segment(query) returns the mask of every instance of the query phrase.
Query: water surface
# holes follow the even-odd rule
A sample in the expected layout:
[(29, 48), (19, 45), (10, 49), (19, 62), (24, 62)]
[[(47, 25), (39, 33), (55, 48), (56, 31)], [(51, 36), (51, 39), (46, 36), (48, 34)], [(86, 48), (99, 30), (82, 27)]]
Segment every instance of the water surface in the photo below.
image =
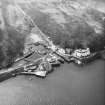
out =
[[(53, 73), (49, 74), (47, 78), (43, 79), (37, 78), (39, 77), (30, 76), (17, 76), (16, 78), (12, 78), (0, 83), (0, 105), (105, 105), (105, 99), (104, 101), (105, 95), (104, 97), (105, 85), (105, 62), (98, 60), (86, 66), (82, 67), (75, 66), (74, 64), (65, 64), (55, 70)], [(31, 77), (32, 79), (33, 80), (28, 79)]]

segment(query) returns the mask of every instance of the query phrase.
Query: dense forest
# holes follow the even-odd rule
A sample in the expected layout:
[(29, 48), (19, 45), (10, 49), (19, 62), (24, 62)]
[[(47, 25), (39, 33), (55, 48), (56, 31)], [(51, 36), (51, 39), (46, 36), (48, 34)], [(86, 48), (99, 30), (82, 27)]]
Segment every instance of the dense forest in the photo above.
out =
[(25, 34), (19, 32), (13, 27), (9, 25), (7, 21), (8, 19), (8, 18), (6, 14), (6, 9), (1, 6), (0, 11), (0, 69), (4, 67), (8, 67), (9, 66), (13, 63), (16, 58), (23, 55), (24, 44), (25, 40)]
[(13, 63), (16, 58), (17, 57), (22, 56), (23, 51), (24, 47), (24, 36), (11, 27), (8, 27), (6, 31), (6, 32), (0, 29), (0, 68), (4, 67), (9, 66)]

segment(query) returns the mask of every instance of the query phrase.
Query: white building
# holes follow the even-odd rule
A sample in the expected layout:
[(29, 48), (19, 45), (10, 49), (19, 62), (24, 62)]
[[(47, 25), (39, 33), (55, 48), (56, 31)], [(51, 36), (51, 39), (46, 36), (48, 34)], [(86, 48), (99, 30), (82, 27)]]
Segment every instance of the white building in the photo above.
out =
[(72, 53), (73, 56), (78, 58), (85, 57), (89, 55), (90, 55), (90, 49), (88, 48), (86, 49), (79, 49), (75, 50), (73, 54)]

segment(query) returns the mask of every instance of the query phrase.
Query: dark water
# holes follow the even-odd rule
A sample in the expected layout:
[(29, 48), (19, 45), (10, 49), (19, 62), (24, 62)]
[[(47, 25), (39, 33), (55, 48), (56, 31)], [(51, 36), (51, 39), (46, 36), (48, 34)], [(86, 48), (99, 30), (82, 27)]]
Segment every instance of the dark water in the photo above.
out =
[[(93, 62), (93, 63), (81, 68), (82, 67), (78, 67), (73, 64), (65, 64), (61, 66), (62, 67), (56, 69), (53, 73), (49, 74), (47, 78), (45, 79), (44, 80), (33, 76), (19, 76), (15, 78), (12, 78), (3, 82), (0, 83), (0, 105), (105, 105), (105, 99), (104, 101), (105, 95), (104, 97), (105, 85), (105, 62), (104, 62), (100, 60)], [(32, 80), (29, 80), (30, 77), (32, 77)]]

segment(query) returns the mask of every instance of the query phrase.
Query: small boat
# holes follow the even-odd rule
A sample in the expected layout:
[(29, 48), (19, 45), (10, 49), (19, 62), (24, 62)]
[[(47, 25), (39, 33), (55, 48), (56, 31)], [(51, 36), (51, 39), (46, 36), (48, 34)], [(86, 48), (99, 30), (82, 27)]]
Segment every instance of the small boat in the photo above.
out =
[(21, 74), (34, 75), (42, 77), (46, 77), (46, 73), (48, 72), (44, 71), (37, 71), (33, 72), (29, 71), (31, 72), (22, 72)]
[(41, 77), (45, 77), (47, 72), (48, 71), (35, 71), (34, 74)]

